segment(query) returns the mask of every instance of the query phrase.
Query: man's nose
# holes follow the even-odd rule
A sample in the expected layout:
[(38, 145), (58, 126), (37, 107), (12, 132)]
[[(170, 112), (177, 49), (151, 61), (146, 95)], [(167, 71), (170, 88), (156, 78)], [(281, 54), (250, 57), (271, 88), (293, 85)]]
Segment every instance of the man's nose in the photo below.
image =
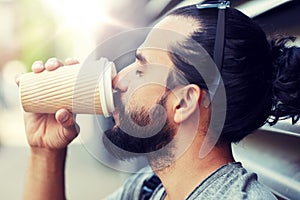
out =
[(123, 69), (113, 78), (112, 83), (113, 89), (117, 90), (121, 92), (125, 92), (127, 91), (130, 79), (130, 69), (131, 68), (127, 67)]

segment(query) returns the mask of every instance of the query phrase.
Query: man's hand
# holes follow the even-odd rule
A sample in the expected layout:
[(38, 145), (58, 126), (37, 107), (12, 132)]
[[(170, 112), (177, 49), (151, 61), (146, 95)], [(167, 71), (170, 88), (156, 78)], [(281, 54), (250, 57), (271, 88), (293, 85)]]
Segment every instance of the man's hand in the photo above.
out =
[[(27, 172), (23, 199), (38, 200), (42, 199), (46, 200), (50, 200), (54, 199), (59, 200), (65, 200), (64, 171), (65, 168), (66, 152), (68, 144), (78, 135), (79, 127), (75, 121), (75, 115), (65, 109), (60, 109), (54, 114), (48, 114), (26, 113), (24, 114), (25, 128), (28, 142), (31, 148), (31, 154), (29, 162), (29, 166)], [(32, 71), (35, 73), (40, 73), (46, 70), (51, 71), (63, 66), (62, 62), (54, 58), (50, 58), (44, 65), (41, 61), (36, 61), (32, 66)], [(66, 60), (66, 65), (78, 64), (77, 60), (70, 59)], [(18, 77), (16, 81), (18, 85), (19, 83)]]
[[(29, 145), (33, 148), (38, 148), (52, 150), (57, 150), (65, 148), (78, 134), (79, 130), (79, 126), (75, 123), (75, 115), (64, 109), (59, 109), (54, 116), (54, 114), (46, 114), (28, 113), (24, 113), (25, 128)], [(63, 63), (55, 58), (51, 58), (44, 64), (40, 61), (36, 61), (32, 66), (32, 71), (35, 73), (40, 73), (46, 70), (50, 71), (55, 70), (60, 67), (64, 66)], [(79, 61), (72, 59), (67, 59), (66, 62), (67, 65), (77, 64)], [(17, 84), (20, 81), (16, 80)]]

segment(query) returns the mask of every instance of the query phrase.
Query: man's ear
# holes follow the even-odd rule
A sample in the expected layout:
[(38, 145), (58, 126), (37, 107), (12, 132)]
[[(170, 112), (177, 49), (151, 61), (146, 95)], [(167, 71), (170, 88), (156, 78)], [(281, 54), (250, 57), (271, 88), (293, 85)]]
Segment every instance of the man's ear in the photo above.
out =
[(199, 106), (199, 100), (201, 96), (201, 90), (198, 85), (192, 84), (190, 84), (186, 86), (181, 88), (177, 91), (176, 92), (176, 101), (173, 108), (174, 112), (174, 122), (176, 123), (180, 123), (184, 121), (190, 117), (194, 112), (196, 112)]

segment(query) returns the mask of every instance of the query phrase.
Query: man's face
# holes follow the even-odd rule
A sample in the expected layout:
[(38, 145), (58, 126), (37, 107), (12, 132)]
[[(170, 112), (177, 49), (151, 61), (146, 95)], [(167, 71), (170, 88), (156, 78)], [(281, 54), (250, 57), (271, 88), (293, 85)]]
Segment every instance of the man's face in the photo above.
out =
[[(179, 21), (172, 17), (168, 17), (157, 25), (149, 34), (144, 43), (137, 49), (135, 62), (120, 71), (113, 81), (114, 88), (118, 91), (115, 96), (115, 102), (116, 110), (114, 113), (114, 117), (116, 124), (112, 129), (105, 132), (104, 143), (113, 154), (123, 159), (145, 153), (151, 153), (161, 149), (170, 143), (176, 134), (177, 126), (173, 119), (173, 106), (168, 99), (176, 97), (167, 85), (168, 77), (175, 71), (167, 50), (167, 46), (179, 40), (178, 34), (165, 35), (166, 31), (160, 31), (160, 29), (167, 29), (171, 31), (178, 29), (182, 29), (182, 24), (174, 23)], [(174, 146), (172, 145), (168, 147), (164, 153), (169, 156)]]
[[(116, 124), (111, 130), (104, 132), (109, 140), (120, 149), (107, 145), (109, 141), (104, 142), (108, 148), (117, 156), (123, 159), (141, 154), (154, 152), (166, 146), (173, 138), (175, 130), (174, 124), (172, 118), (172, 113), (167, 111), (171, 110), (168, 99), (172, 92), (166, 86), (167, 78), (171, 72), (171, 66), (161, 64), (168, 59), (167, 53), (157, 49), (145, 49), (139, 48), (136, 53), (136, 61), (132, 64), (120, 72), (114, 80), (114, 87), (118, 92), (114, 95), (116, 109), (114, 113), (114, 117)], [(165, 59), (161, 63), (160, 59)]]

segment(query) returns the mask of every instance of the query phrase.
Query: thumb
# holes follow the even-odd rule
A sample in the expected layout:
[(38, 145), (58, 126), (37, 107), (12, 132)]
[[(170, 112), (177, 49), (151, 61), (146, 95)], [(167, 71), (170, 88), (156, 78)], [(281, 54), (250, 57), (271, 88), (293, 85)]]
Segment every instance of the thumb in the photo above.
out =
[(65, 109), (61, 109), (56, 112), (55, 117), (58, 123), (62, 124), (61, 125), (64, 129), (65, 135), (70, 141), (74, 139), (78, 134), (80, 132), (80, 128), (76, 122), (75, 119), (75, 115), (72, 113)]

